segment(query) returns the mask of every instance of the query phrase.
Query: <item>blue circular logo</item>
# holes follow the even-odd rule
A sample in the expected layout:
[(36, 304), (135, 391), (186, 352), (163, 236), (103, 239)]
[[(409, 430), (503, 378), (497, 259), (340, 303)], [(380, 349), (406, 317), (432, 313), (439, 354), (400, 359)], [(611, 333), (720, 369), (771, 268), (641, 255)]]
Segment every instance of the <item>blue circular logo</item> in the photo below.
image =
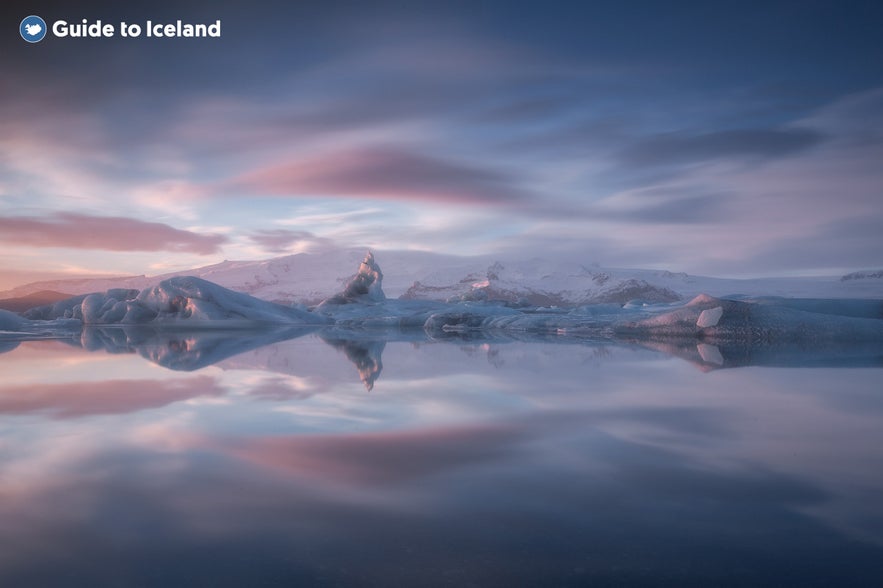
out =
[(22, 38), (27, 42), (34, 43), (41, 41), (45, 36), (47, 31), (47, 27), (45, 22), (40, 16), (32, 15), (22, 19), (20, 26), (20, 33)]

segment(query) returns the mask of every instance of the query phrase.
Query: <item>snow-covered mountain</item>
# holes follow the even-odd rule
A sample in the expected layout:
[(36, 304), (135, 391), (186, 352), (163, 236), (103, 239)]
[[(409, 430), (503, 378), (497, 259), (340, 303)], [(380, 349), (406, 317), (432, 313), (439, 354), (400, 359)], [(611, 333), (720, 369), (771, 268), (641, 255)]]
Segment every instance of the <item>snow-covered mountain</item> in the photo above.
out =
[[(561, 306), (610, 302), (622, 303), (636, 299), (651, 302), (687, 300), (701, 293), (717, 296), (777, 296), (811, 298), (883, 298), (883, 273), (877, 271), (859, 272), (845, 276), (804, 278), (722, 279), (655, 270), (602, 268), (591, 265), (539, 259), (498, 260), (488, 257), (463, 257), (415, 251), (375, 251), (376, 258), (383, 268), (383, 289), (387, 297), (415, 300), (471, 300), (498, 299), (534, 305)], [(52, 290), (73, 295), (104, 291), (115, 288), (142, 290), (175, 276), (194, 276), (264, 300), (286, 303), (315, 304), (343, 290), (365, 255), (365, 250), (352, 248), (297, 254), (259, 261), (226, 261), (218, 264), (156, 276), (61, 280), (37, 282), (0, 293), (0, 299), (24, 296), (42, 290)]]

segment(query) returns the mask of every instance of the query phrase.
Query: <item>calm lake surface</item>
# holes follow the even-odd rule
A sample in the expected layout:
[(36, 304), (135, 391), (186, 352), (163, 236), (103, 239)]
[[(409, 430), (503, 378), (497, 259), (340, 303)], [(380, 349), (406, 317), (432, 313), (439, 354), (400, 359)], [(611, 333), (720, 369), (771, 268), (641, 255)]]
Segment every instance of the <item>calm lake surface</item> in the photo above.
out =
[(725, 349), (683, 349), (586, 341), (557, 342), (499, 339), (432, 341), (421, 334), (388, 336), (305, 333), (176, 333), (169, 335), (95, 331), (74, 343), (61, 341), (0, 342), (0, 586), (883, 586), (883, 358), (877, 354), (795, 361), (795, 351), (755, 353), (761, 366), (743, 358), (733, 368)]

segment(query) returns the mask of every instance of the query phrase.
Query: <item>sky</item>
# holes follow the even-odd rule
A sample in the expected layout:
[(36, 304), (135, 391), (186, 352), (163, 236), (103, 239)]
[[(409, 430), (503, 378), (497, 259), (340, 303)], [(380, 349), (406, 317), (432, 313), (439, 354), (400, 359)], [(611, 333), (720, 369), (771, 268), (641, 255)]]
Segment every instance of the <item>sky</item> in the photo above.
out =
[[(230, 260), (259, 259), (336, 247), (422, 250), (454, 254), (557, 258), (614, 267), (658, 268), (725, 277), (835, 274), (883, 267), (883, 6), (877, 2), (362, 2), (157, 2), (135, 7), (118, 2), (15, 2), (4, 4), (0, 47), (0, 289), (59, 276), (157, 274)], [(69, 21), (221, 23), (221, 38), (47, 38), (31, 45), (19, 37), (18, 24), (30, 14)]]

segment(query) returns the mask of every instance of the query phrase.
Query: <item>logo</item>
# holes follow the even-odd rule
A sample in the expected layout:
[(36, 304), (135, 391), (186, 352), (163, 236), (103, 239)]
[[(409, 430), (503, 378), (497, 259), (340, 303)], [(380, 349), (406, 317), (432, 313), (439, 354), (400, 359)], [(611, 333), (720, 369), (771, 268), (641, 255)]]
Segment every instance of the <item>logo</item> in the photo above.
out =
[(20, 33), (22, 38), (27, 42), (34, 43), (41, 41), (45, 37), (47, 30), (45, 21), (39, 16), (32, 15), (22, 19), (20, 26)]

